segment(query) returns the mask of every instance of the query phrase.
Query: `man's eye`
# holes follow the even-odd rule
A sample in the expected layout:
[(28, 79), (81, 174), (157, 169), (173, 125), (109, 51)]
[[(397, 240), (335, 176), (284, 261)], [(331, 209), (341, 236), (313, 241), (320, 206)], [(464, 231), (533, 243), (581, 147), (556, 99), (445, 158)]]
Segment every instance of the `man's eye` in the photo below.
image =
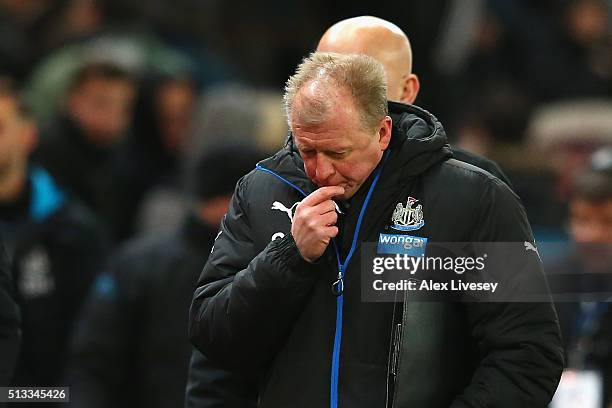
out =
[(346, 156), (347, 152), (329, 152), (328, 155), (333, 158), (338, 159), (342, 158)]

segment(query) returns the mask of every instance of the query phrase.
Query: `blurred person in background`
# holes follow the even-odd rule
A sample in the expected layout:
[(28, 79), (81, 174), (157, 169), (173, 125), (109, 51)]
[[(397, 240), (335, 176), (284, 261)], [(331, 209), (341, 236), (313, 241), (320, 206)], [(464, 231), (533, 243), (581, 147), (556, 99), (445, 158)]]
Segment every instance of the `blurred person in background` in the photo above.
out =
[[(153, 231), (173, 231), (181, 224), (188, 204), (181, 199), (185, 198), (183, 181), (185, 148), (189, 139), (197, 97), (197, 88), (189, 75), (180, 76), (153, 76), (142, 81), (135, 108), (133, 137), (129, 144), (129, 155), (142, 164), (137, 176), (138, 191), (134, 193), (139, 196), (137, 209), (135, 215), (135, 228), (137, 233), (147, 233)], [(145, 213), (152, 200), (164, 207), (153, 214)], [(183, 206), (174, 205), (173, 199), (180, 200)]]
[(214, 146), (219, 134), (223, 134), (225, 142), (252, 144), (265, 151), (275, 151), (284, 144), (287, 134), (287, 126), (282, 117), (282, 96), (280, 92), (268, 89), (260, 89), (249, 85), (233, 83), (227, 83), (207, 88), (200, 99), (194, 120), (193, 135), (188, 146), (188, 154), (192, 150), (197, 154), (210, 146)]
[(456, 109), (462, 113), (457, 121), (457, 145), (467, 150), (476, 152), (493, 160), (501, 166), (512, 181), (514, 191), (519, 195), (528, 215), (537, 241), (566, 240), (566, 235), (562, 227), (566, 203), (557, 195), (557, 174), (550, 160), (542, 160), (543, 152), (534, 147), (529, 137), (528, 129), (532, 120), (532, 114), (534, 106), (533, 100), (519, 88), (515, 88), (512, 83), (499, 81), (483, 84), (483, 91), (473, 93), (471, 97), (466, 99), (461, 108)]
[(436, 109), (445, 120), (447, 127), (452, 129), (461, 124), (461, 108), (466, 100), (472, 98), (474, 94), (485, 95), (488, 89), (508, 85), (516, 91), (527, 94), (529, 98), (538, 103), (589, 97), (608, 97), (612, 90), (612, 26), (610, 22), (612, 6), (607, 0), (515, 0), (511, 1), (501, 0), (469, 1), (455, 0), (450, 2), (449, 12), (445, 17), (435, 49), (433, 64), (439, 77), (435, 101), (442, 109)]
[[(596, 151), (592, 156), (588, 168), (578, 176), (574, 186), (569, 208), (569, 224), (572, 240), (577, 246), (578, 254), (583, 268), (592, 273), (600, 273), (609, 272), (612, 265), (612, 253), (609, 246), (612, 242), (612, 146)], [(589, 248), (589, 244), (603, 244), (601, 248)]]
[[(184, 122), (179, 128), (187, 131), (186, 135), (174, 128), (175, 138), (167, 132), (165, 137), (176, 140), (170, 144), (176, 152), (172, 155), (176, 161), (173, 169), (181, 171), (174, 173), (170, 170), (161, 182), (149, 190), (142, 199), (137, 216), (137, 228), (139, 233), (169, 231), (174, 229), (179, 225), (188, 209), (188, 204), (185, 199), (183, 192), (185, 181), (180, 176), (184, 170), (188, 173), (197, 163), (202, 154), (221, 143), (230, 143), (254, 147), (266, 152), (276, 151), (283, 144), (287, 134), (287, 126), (281, 115), (282, 97), (279, 92), (257, 89), (245, 85), (226, 84), (207, 88), (198, 102), (189, 124)], [(188, 103), (174, 105), (174, 109), (178, 114), (180, 105), (187, 108)], [(180, 93), (174, 91), (176, 100)], [(180, 116), (187, 119), (183, 112)], [(187, 101), (187, 97), (179, 100)], [(223, 135), (222, 141), (218, 135)], [(158, 165), (163, 168), (163, 163)]]
[(89, 211), (66, 194), (44, 168), (28, 164), (28, 158), (37, 141), (37, 129), (34, 121), (7, 79), (0, 79), (0, 233), (5, 241), (15, 283), (17, 300), (21, 308), (23, 340), (16, 373), (13, 384), (21, 386), (47, 386), (60, 385), (60, 374), (64, 366), (67, 339), (71, 329), (74, 317), (108, 249), (104, 231), (99, 223)]
[[(179, 0), (180, 6), (175, 2), (156, 2), (155, 6), (137, 1), (93, 0), (62, 0), (49, 20), (45, 34), (38, 38), (39, 44), (44, 44), (47, 51), (30, 67), (31, 71), (26, 83), (26, 97), (37, 117), (44, 121), (51, 119), (58, 111), (58, 103), (70, 83), (70, 79), (75, 71), (79, 69), (83, 61), (111, 61), (138, 76), (147, 77), (155, 75), (176, 77), (189, 71), (199, 86), (207, 86), (212, 83), (234, 77), (235, 68), (229, 66), (216, 55), (217, 50), (206, 46), (212, 42), (209, 36), (204, 36), (200, 29), (210, 32), (211, 26), (204, 26), (203, 19), (210, 18), (219, 21), (213, 14), (211, 4), (194, 4), (189, 0)], [(177, 13), (182, 20), (175, 20)], [(198, 20), (195, 26), (189, 23)], [(187, 10), (194, 9), (190, 15)]]
[(135, 215), (135, 232), (142, 235), (165, 232), (173, 232), (181, 225), (185, 216), (189, 211), (189, 203), (184, 193), (185, 189), (185, 177), (187, 166), (185, 158), (188, 153), (200, 157), (196, 153), (188, 151), (192, 148), (190, 141), (192, 137), (201, 137), (192, 131), (198, 96), (195, 84), (189, 75), (178, 76), (154, 76), (143, 81), (136, 106), (134, 126), (134, 139), (130, 146), (135, 155), (141, 157), (146, 170), (141, 173), (142, 182), (145, 187)]
[(132, 118), (132, 111), (135, 94), (135, 83), (131, 76), (121, 68), (111, 63), (90, 63), (82, 66), (74, 75), (66, 95), (62, 112), (55, 122), (41, 131), (40, 144), (35, 153), (35, 160), (50, 171), (59, 183), (74, 193), (94, 210), (108, 225), (115, 239), (122, 239), (128, 236), (132, 229), (132, 219), (138, 198), (138, 189), (134, 188), (141, 164), (129, 156), (126, 146)]
[[(553, 293), (566, 296), (557, 305), (569, 368), (574, 369), (599, 369), (603, 375), (605, 408), (612, 404), (612, 310), (610, 304), (612, 289), (612, 146), (598, 151), (592, 156), (590, 164), (578, 176), (573, 186), (569, 207), (569, 228), (572, 244), (571, 251), (564, 260), (550, 268), (549, 280)], [(567, 299), (567, 294), (574, 295), (572, 299)]]
[(0, 235), (0, 386), (7, 386), (11, 383), (18, 355), (21, 335), (20, 330), (20, 316), (19, 309), (14, 298), (14, 289), (10, 264)]
[(36, 60), (42, 56), (45, 50), (43, 44), (49, 19), (60, 4), (60, 0), (41, 1), (35, 0), (24, 0), (20, 1), (2, 0), (0, 4), (0, 69), (4, 75), (8, 75), (12, 78), (19, 80), (26, 78)]
[(605, 0), (569, 0), (564, 2), (560, 8), (552, 13), (550, 7), (540, 11), (543, 18), (556, 17), (549, 35), (535, 38), (532, 42), (522, 36), (529, 36), (529, 30), (522, 33), (516, 33), (530, 52), (521, 67), (523, 71), (521, 74), (530, 90), (544, 101), (588, 97), (608, 97), (612, 92), (612, 4)]
[(240, 177), (253, 169), (257, 161), (263, 157), (259, 151), (247, 146), (233, 145), (212, 148), (200, 158), (194, 172), (190, 176), (190, 188), (193, 201), (189, 215), (184, 218), (182, 228), (170, 234), (154, 234), (128, 242), (110, 259), (105, 272), (98, 277), (88, 300), (82, 312), (74, 335), (68, 381), (71, 385), (71, 401), (73, 407), (179, 407), (183, 405), (191, 347), (187, 335), (189, 306), (195, 283), (217, 236), (220, 222), (226, 211), (236, 183)]
[[(438, 103), (443, 106), (444, 117), (448, 118), (447, 127), (454, 129), (465, 122), (463, 107), (467, 101), (485, 108), (487, 91), (498, 88), (528, 94), (530, 98), (540, 102), (545, 98), (539, 90), (540, 85), (558, 72), (566, 67), (545, 65), (548, 61), (541, 58), (559, 37), (558, 26), (559, 11), (565, 1), (549, 0), (497, 0), (469, 1), (453, 0), (444, 21), (436, 46), (433, 62), (436, 72), (440, 74), (438, 90)], [(543, 77), (534, 82), (532, 77), (536, 72)], [(562, 83), (558, 85), (560, 91), (569, 86)], [(572, 81), (571, 86), (577, 85), (577, 81)], [(570, 76), (564, 76), (564, 82)], [(526, 71), (525, 66), (531, 67)]]

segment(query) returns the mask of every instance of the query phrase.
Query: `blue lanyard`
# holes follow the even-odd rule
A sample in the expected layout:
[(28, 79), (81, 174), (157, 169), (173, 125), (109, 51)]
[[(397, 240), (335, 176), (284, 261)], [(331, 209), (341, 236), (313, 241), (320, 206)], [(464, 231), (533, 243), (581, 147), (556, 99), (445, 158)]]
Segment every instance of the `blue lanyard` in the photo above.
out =
[(387, 150), (383, 156), (382, 165), (377, 170), (374, 178), (372, 184), (369, 189), (359, 214), (350, 249), (345, 261), (342, 264), (339, 252), (335, 239), (332, 242), (336, 254), (338, 270), (338, 275), (337, 279), (332, 286), (332, 293), (337, 296), (341, 296), (344, 288), (344, 274), (349, 263), (357, 246), (357, 242), (359, 233), (364, 215), (376, 185), (377, 185), (384, 163), (387, 159), (390, 150)]
[(369, 189), (360, 211), (354, 233), (353, 238), (349, 252), (344, 262), (341, 261), (339, 251), (335, 240), (332, 241), (336, 255), (338, 267), (338, 279), (332, 286), (332, 292), (337, 296), (336, 307), (336, 322), (331, 372), (330, 408), (337, 408), (338, 404), (339, 361), (340, 355), (342, 335), (343, 307), (344, 276), (345, 272), (357, 246), (358, 238), (363, 218), (374, 190), (377, 184), (384, 165), (389, 155), (390, 150), (387, 150), (384, 155), (381, 166), (377, 170), (375, 176)]
[[(332, 292), (336, 297), (336, 321), (333, 352), (332, 356), (331, 379), (330, 408), (337, 408), (338, 404), (338, 392), (339, 362), (342, 334), (343, 307), (344, 278), (346, 269), (356, 249), (361, 226), (365, 213), (381, 174), (384, 164), (388, 158), (390, 153), (390, 148), (384, 154), (381, 163), (375, 174), (374, 178), (363, 203), (359, 214), (352, 241), (350, 249), (343, 263), (341, 260), (340, 252), (335, 239), (331, 240), (336, 256), (338, 271), (337, 279), (332, 285)], [(299, 192), (306, 198), (307, 194), (293, 183), (274, 172), (257, 164), (256, 169), (271, 174), (283, 182)]]

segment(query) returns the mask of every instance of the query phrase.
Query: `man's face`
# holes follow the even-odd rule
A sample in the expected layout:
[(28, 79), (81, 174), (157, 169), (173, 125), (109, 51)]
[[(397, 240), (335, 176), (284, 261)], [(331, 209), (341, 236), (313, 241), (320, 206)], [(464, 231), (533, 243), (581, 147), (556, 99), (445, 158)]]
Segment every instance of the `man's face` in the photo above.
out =
[(160, 131), (162, 135), (162, 141), (167, 149), (173, 152), (178, 152), (183, 148), (188, 133), (195, 102), (195, 91), (188, 83), (170, 82), (161, 88), (156, 96), (157, 100), (156, 109)]
[(29, 133), (30, 129), (27, 122), (22, 117), (19, 112), (14, 100), (9, 97), (0, 96), (0, 177), (18, 165), (25, 163), (32, 147), (31, 138)]
[(69, 114), (78, 124), (90, 142), (102, 146), (112, 146), (122, 139), (130, 123), (135, 90), (133, 84), (126, 80), (119, 80), (100, 78), (95, 78), (87, 81), (69, 94)]
[(388, 116), (383, 119), (379, 127), (370, 131), (364, 130), (361, 124), (359, 113), (355, 108), (351, 98), (348, 94), (340, 94), (335, 100), (327, 119), (321, 124), (303, 126), (299, 120), (299, 115), (294, 114), (298, 102), (294, 103), (294, 112), (292, 116), (292, 130), (297, 147), (304, 162), (304, 167), (307, 175), (318, 187), (331, 186), (343, 186), (346, 194), (338, 198), (342, 200), (346, 200), (354, 195), (376, 167), (389, 143), (391, 134), (391, 120)]
[(198, 208), (198, 215), (207, 225), (213, 228), (218, 228), (218, 227), (228, 210), (232, 195), (223, 195), (200, 201)]
[(579, 243), (605, 243), (612, 244), (612, 200), (600, 202), (590, 202), (585, 200), (577, 199), (571, 202), (570, 209), (570, 226), (573, 239)]
[(573, 239), (581, 256), (581, 260), (587, 268), (593, 271), (609, 271), (610, 265), (612, 261), (612, 199), (601, 202), (591, 202), (579, 199), (575, 199), (570, 204), (570, 230)]

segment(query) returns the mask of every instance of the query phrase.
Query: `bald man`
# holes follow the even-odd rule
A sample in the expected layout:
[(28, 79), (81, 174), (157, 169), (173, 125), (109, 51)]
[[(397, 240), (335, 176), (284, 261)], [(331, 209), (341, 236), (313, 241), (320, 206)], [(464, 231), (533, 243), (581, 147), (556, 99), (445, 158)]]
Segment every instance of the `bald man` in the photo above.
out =
[(416, 100), (420, 87), (419, 79), (416, 74), (412, 73), (412, 52), (409, 40), (405, 33), (396, 25), (380, 18), (369, 16), (361, 16), (340, 21), (329, 28), (320, 39), (317, 50), (323, 52), (332, 52), (344, 54), (366, 54), (376, 59), (384, 66), (387, 76), (388, 100), (411, 104)]
[[(317, 50), (323, 52), (333, 52), (343, 54), (365, 54), (374, 58), (384, 66), (387, 77), (387, 93), (389, 102), (389, 113), (396, 124), (399, 114), (403, 109), (395, 103), (413, 104), (417, 98), (420, 87), (418, 76), (412, 72), (412, 49), (407, 35), (396, 25), (383, 19), (371, 16), (359, 16), (343, 20), (331, 26), (320, 39)], [(495, 162), (467, 151), (452, 147), (453, 157), (458, 160), (474, 165), (491, 173), (512, 188), (511, 182)]]

